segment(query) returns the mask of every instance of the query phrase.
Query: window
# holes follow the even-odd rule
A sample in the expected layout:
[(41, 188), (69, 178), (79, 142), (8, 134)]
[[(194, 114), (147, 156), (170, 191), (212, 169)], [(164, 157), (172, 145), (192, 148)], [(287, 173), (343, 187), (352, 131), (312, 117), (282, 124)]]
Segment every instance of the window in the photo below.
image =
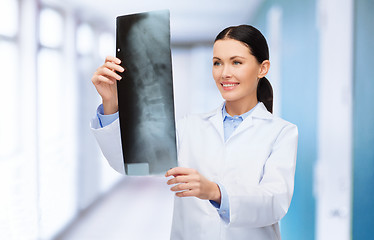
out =
[(83, 55), (92, 55), (92, 54), (94, 50), (94, 33), (92, 27), (88, 24), (82, 24), (78, 27), (77, 32), (77, 50), (78, 54)]
[(40, 29), (39, 34), (40, 44), (44, 47), (54, 48), (58, 48), (62, 47), (64, 27), (63, 18), (61, 14), (57, 11), (52, 9), (46, 8), (40, 12)]
[(18, 46), (16, 42), (3, 40), (0, 39), (0, 61), (1, 83), (0, 92), (1, 112), (3, 113), (0, 119), (0, 158), (5, 160), (10, 158), (17, 154), (17, 143), (20, 139), (19, 122), (19, 99), (20, 101), (19, 91), (20, 85), (17, 66), (18, 50)]
[(40, 18), (39, 41), (40, 47), (37, 58), (38, 65), (37, 67), (38, 85), (37, 92), (38, 98), (37, 102), (38, 108), (38, 143), (39, 162), (38, 162), (39, 174), (40, 235), (42, 239), (48, 239), (52, 237), (73, 218), (76, 212), (77, 196), (77, 166), (75, 124), (76, 112), (71, 100), (76, 98), (76, 87), (70, 77), (66, 56), (66, 49), (69, 49), (64, 40), (66, 27), (63, 14), (55, 9), (49, 8), (43, 8), (40, 13)]
[(0, 25), (0, 35), (12, 38), (16, 36), (18, 32), (18, 22), (19, 17), (18, 10), (18, 1), (16, 0), (1, 0), (0, 3), (0, 14), (1, 18)]
[[(101, 100), (93, 85), (90, 80), (97, 67), (101, 65), (107, 55), (111, 55), (115, 54), (114, 35), (108, 32), (102, 32), (88, 22), (83, 22), (77, 27), (76, 42), (78, 59), (77, 66), (77, 80), (79, 83), (79, 95), (80, 99), (79, 106), (79, 114), (80, 118), (78, 121), (79, 126), (78, 131), (80, 145), (79, 146), (79, 160), (81, 163), (79, 167), (80, 175), (79, 174), (80, 182), (80, 207), (85, 208), (96, 199), (99, 194), (105, 191), (117, 181), (121, 176), (111, 169), (98, 148), (96, 142), (87, 125), (88, 120), (93, 117), (94, 112)], [(98, 184), (92, 185), (92, 179), (96, 179)]]
[(19, 99), (18, 91), (20, 84), (17, 67), (18, 51), (17, 37), (18, 31), (18, 1), (14, 0), (2, 0), (0, 3), (0, 68), (1, 75), (0, 100), (2, 104), (2, 113), (4, 114), (0, 119), (0, 159), (8, 159), (17, 152), (17, 142), (20, 138), (19, 125)]
[(112, 34), (105, 32), (101, 34), (99, 38), (99, 56), (101, 59), (105, 59), (106, 56), (115, 54), (115, 42), (113, 34)]
[(24, 111), (28, 106), (23, 105), (24, 97), (22, 94), (24, 87), (20, 74), (20, 70), (22, 66), (20, 59), (20, 46), (19, 39), (20, 35), (19, 24), (21, 17), (18, 0), (0, 0), (0, 70), (1, 74), (0, 101), (1, 105), (0, 130), (0, 189), (1, 193), (0, 202), (0, 239), (16, 239), (37, 238), (36, 189), (35, 164), (33, 155), (25, 152), (25, 144), (30, 136), (24, 131), (27, 124), (22, 124), (29, 120), (23, 115)]
[(92, 74), (103, 59), (98, 64), (98, 55), (106, 51), (105, 56), (114, 53), (114, 35), (100, 32), (89, 23), (77, 25), (73, 9), (62, 7), (52, 8), (49, 1), (0, 0), (0, 101), (1, 105), (0, 134), (0, 239), (53, 239), (76, 216), (114, 183), (120, 177), (108, 165), (100, 152), (90, 131), (88, 124), (100, 99), (90, 80)]

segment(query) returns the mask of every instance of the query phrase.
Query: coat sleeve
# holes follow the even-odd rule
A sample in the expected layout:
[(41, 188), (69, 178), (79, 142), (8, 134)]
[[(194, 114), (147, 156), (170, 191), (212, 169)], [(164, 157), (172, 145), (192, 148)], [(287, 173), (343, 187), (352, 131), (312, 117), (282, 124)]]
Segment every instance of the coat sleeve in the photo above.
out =
[(183, 117), (177, 120), (176, 123), (176, 139), (177, 151), (179, 155), (179, 153), (180, 147), (183, 141), (183, 136), (185, 133), (186, 126), (188, 122), (188, 116), (183, 116)]
[(109, 164), (113, 169), (122, 174), (125, 174), (123, 158), (121, 139), (119, 123), (119, 119), (118, 118), (113, 122), (107, 126), (101, 128), (97, 117), (92, 119), (91, 124), (91, 129), (100, 147), (103, 154), (107, 160)]
[(229, 196), (230, 212), (230, 225), (233, 227), (262, 227), (271, 225), (279, 221), (287, 212), (290, 205), (293, 193), (297, 150), (298, 132), (297, 127), (292, 124), (287, 124), (280, 132), (273, 145), (272, 150), (263, 168), (263, 175), (258, 185), (247, 186), (245, 182), (238, 185), (227, 187), (227, 191)]

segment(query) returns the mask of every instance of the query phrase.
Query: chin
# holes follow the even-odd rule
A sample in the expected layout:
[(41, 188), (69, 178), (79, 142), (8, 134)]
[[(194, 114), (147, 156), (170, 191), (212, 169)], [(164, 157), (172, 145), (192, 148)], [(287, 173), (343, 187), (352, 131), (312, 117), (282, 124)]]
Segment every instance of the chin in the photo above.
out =
[(228, 93), (222, 93), (221, 91), (221, 95), (223, 99), (229, 102), (232, 101), (234, 101), (238, 100), (238, 96), (237, 98), (236, 94)]
[(222, 96), (225, 101), (228, 102), (234, 102), (238, 100), (237, 98), (232, 97)]

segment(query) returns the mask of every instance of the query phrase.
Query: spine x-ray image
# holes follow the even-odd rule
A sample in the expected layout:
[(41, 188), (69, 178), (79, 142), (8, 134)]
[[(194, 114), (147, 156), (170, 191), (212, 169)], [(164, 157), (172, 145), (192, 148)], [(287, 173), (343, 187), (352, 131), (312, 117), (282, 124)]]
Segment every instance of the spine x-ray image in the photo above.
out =
[(117, 36), (116, 40), (117, 50), (117, 55), (126, 71), (121, 73), (122, 79), (118, 84), (119, 116), (120, 120), (121, 136), (125, 170), (128, 175), (137, 175), (160, 174), (177, 165), (176, 141), (175, 128), (172, 73), (170, 43), (170, 15), (168, 10), (164, 10), (121, 16), (117, 17)]

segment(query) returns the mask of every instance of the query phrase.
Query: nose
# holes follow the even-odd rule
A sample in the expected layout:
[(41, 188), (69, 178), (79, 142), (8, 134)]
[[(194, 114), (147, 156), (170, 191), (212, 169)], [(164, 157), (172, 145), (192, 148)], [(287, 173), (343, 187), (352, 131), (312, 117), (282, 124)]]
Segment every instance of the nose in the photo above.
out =
[(227, 65), (223, 67), (222, 73), (221, 75), (222, 79), (230, 79), (232, 75), (229, 65), (228, 67)]

